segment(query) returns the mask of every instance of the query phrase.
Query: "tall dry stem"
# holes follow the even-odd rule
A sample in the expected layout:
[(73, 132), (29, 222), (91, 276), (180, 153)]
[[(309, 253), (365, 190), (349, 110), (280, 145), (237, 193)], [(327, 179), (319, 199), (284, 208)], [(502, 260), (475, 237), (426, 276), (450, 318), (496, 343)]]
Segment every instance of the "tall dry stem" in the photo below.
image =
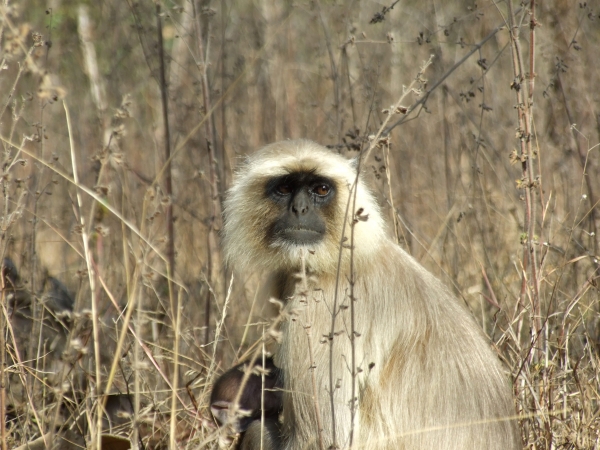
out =
[(508, 19), (512, 53), (514, 79), (511, 88), (515, 90), (517, 104), (516, 108), (518, 120), (517, 136), (519, 140), (522, 175), (519, 187), (523, 189), (525, 213), (524, 234), (522, 238), (524, 245), (522, 281), (521, 285), (520, 302), (524, 303), (526, 296), (531, 298), (532, 314), (533, 325), (531, 334), (532, 358), (536, 362), (546, 350), (546, 344), (542, 334), (542, 317), (539, 293), (539, 264), (537, 254), (537, 247), (539, 238), (536, 234), (536, 203), (534, 199), (534, 192), (539, 186), (539, 180), (534, 171), (534, 157), (541, 157), (533, 149), (533, 97), (535, 58), (535, 0), (530, 1), (530, 41), (529, 72), (525, 69), (520, 41), (520, 26), (516, 18), (512, 5), (512, 1), (508, 1)]

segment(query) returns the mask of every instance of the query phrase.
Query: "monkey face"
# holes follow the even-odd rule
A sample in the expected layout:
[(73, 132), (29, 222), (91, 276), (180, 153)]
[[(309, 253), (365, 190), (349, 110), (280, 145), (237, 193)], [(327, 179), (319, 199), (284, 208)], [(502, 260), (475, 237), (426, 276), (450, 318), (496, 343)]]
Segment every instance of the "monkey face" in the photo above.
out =
[[(223, 236), (228, 262), (233, 263), (240, 269), (248, 268), (279, 271), (286, 270), (297, 272), (303, 260), (308, 271), (323, 274), (335, 274), (339, 263), (344, 264), (348, 261), (350, 252), (345, 250), (340, 254), (340, 243), (351, 238), (351, 226), (354, 237), (353, 255), (356, 260), (378, 252), (378, 246), (384, 241), (385, 229), (376, 201), (357, 174), (355, 163), (311, 141), (299, 140), (274, 143), (251, 155), (236, 173), (236, 180), (225, 199)], [(356, 197), (352, 204), (367, 220), (354, 221), (354, 212), (349, 209), (351, 191)]]
[(313, 245), (322, 241), (327, 231), (327, 222), (333, 212), (333, 203), (336, 192), (335, 183), (331, 179), (308, 172), (295, 172), (290, 174), (273, 178), (267, 183), (265, 195), (276, 207), (278, 212), (267, 234), (270, 246), (284, 246), (291, 245), (300, 246)]

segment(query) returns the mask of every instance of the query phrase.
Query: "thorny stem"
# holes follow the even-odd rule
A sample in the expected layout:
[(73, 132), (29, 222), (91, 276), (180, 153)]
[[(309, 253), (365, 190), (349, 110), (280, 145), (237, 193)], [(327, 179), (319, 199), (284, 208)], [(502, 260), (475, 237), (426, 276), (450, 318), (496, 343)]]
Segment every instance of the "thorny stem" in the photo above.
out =
[[(380, 138), (385, 134), (389, 133), (393, 127), (386, 128), (393, 114), (389, 114), (383, 122), (376, 134), (370, 137), (371, 142), (368, 148), (360, 153), (355, 180), (349, 188), (349, 197), (344, 216), (343, 229), (345, 230), (351, 201), (353, 206), (353, 222), (351, 232), (351, 250), (354, 242), (353, 226), (356, 212), (356, 194), (360, 173), (361, 161), (367, 159), (373, 149), (380, 144)], [(333, 373), (333, 346), (335, 334), (335, 322), (339, 311), (338, 302), (338, 292), (341, 270), (342, 254), (346, 237), (342, 234), (340, 239), (334, 298), (332, 312), (332, 321), (329, 339), (330, 343), (329, 369), (330, 387), (330, 403), (332, 418), (335, 418), (334, 386)], [(352, 383), (351, 416), (350, 446), (351, 448), (354, 431), (355, 403), (356, 374), (355, 347), (354, 301), (353, 292), (354, 278), (353, 253), (351, 253), (351, 315), (352, 369)], [(432, 62), (433, 54), (422, 66), (416, 77), (404, 91), (396, 103), (392, 106), (391, 113), (399, 108), (407, 95), (415, 90), (417, 85), (423, 84), (423, 74)], [(337, 449), (335, 420), (332, 420), (332, 443), (331, 448)]]
[(529, 64), (530, 73), (529, 82), (529, 102), (530, 108), (533, 104), (533, 96), (535, 77), (535, 28), (537, 24), (535, 17), (535, 0), (530, 0), (530, 41)]
[[(341, 268), (342, 254), (344, 247), (345, 236), (342, 234), (340, 240), (334, 297), (332, 313), (332, 322), (329, 339), (330, 343), (329, 379), (330, 383), (330, 403), (332, 418), (335, 418), (335, 411), (334, 392), (335, 388), (333, 376), (333, 346), (335, 334), (335, 323), (338, 312), (338, 292)], [(393, 114), (389, 114), (386, 118), (375, 135), (372, 138), (371, 144), (367, 149), (359, 155), (356, 177), (353, 184), (349, 188), (350, 197), (346, 207), (344, 218), (343, 229), (345, 229), (347, 221), (351, 198), (353, 205), (353, 222), (355, 218), (356, 196), (356, 190), (360, 174), (360, 169), (361, 161), (367, 158), (372, 150), (379, 144), (379, 140), (382, 135), (389, 132), (394, 127), (386, 128)], [(352, 446), (354, 430), (355, 404), (354, 400), (356, 396), (356, 379), (355, 342), (354, 301), (353, 292), (354, 278), (353, 253), (351, 253), (351, 331), (352, 353), (352, 385), (350, 447)], [(396, 103), (392, 108), (393, 111), (400, 107), (406, 96), (415, 89), (415, 86), (422, 83), (422, 76), (427, 67), (432, 63), (433, 54), (422, 66), (417, 76), (405, 90)], [(331, 448), (337, 448), (336, 436), (335, 419), (332, 422), (332, 443)], [(353, 247), (354, 237), (352, 225), (351, 238), (351, 250)]]
[[(310, 331), (311, 324), (302, 324), (307, 336), (309, 351), (311, 379), (313, 392), (312, 399), (314, 403), (316, 419), (317, 421), (319, 450), (325, 450), (323, 439), (323, 428), (320, 410), (318, 391), (315, 371), (316, 367), (314, 357), (313, 345)], [(304, 297), (304, 301), (308, 308), (308, 284), (307, 280), (305, 258), (306, 258), (305, 249), (302, 250), (301, 267), (302, 288), (301, 297)]]
[[(335, 386), (333, 372), (333, 363), (335, 328), (336, 319), (339, 311), (338, 304), (338, 291), (341, 272), (342, 254), (344, 247), (344, 242), (346, 239), (343, 232), (340, 240), (336, 275), (336, 279), (332, 312), (331, 311), (332, 319), (329, 340), (329, 390), (331, 415), (332, 419), (335, 418), (335, 403), (334, 398)], [(337, 449), (337, 441), (335, 420), (332, 420), (332, 449)], [(345, 231), (350, 205), (350, 201), (347, 201), (342, 228)], [(351, 195), (357, 183), (350, 187), (350, 195)]]
[[(521, 48), (519, 38), (518, 28), (515, 24), (515, 17), (511, 1), (508, 2), (509, 15), (508, 13), (509, 29), (513, 59), (514, 81), (512, 86), (516, 92), (522, 174), (524, 184), (525, 212), (526, 247), (524, 253), (522, 280), (520, 298), (520, 304), (524, 302), (527, 289), (527, 273), (530, 272), (530, 282), (533, 289), (532, 297), (533, 328), (531, 332), (531, 341), (534, 346), (542, 331), (541, 308), (539, 301), (538, 282), (538, 265), (535, 238), (535, 205), (533, 198), (532, 190), (535, 186), (535, 179), (532, 161), (534, 155), (532, 145), (532, 122), (533, 90), (535, 73), (533, 72), (534, 66), (535, 21), (534, 12), (535, 0), (530, 1), (530, 34), (530, 61), (529, 83), (523, 83), (526, 79)], [(545, 342), (543, 342), (542, 349), (533, 348), (532, 356), (536, 362), (539, 357), (539, 352), (545, 350)]]
[[(471, 50), (466, 54), (449, 69), (446, 72), (440, 79), (435, 82), (417, 102), (412, 105), (406, 115), (390, 125), (384, 130), (382, 134), (385, 135), (389, 134), (394, 128), (400, 125), (408, 120), (410, 112), (415, 110), (417, 107), (426, 103), (429, 97), (438, 87), (442, 85), (447, 78), (467, 60), (475, 53), (481, 50), (481, 48), (499, 32), (505, 28), (504, 23), (493, 30), (481, 41), (473, 46)], [(521, 11), (521, 7), (514, 13), (516, 14)]]
[(350, 332), (351, 350), (351, 374), (352, 378), (350, 407), (351, 411), (351, 423), (349, 443), (349, 447), (352, 448), (354, 438), (356, 410), (357, 404), (356, 386), (357, 378), (356, 353), (356, 341), (357, 333), (355, 323), (355, 303), (356, 299), (354, 295), (355, 278), (354, 259), (355, 226), (357, 222), (357, 214), (356, 205), (358, 177), (360, 173), (362, 162), (361, 156), (359, 154), (357, 168), (357, 178), (355, 184), (356, 187), (352, 196), (352, 209), (353, 215), (351, 224), (350, 241), (350, 304), (351, 326)]
[[(404, 88), (401, 96), (392, 108), (375, 135), (368, 137), (371, 141), (370, 145), (364, 153), (364, 159), (366, 160), (374, 148), (380, 146), (380, 138), (383, 136), (387, 136), (391, 130), (396, 124), (389, 127), (387, 126), (394, 114), (393, 113), (401, 107), (402, 103), (408, 94), (417, 91), (417, 85), (422, 85), (425, 80), (423, 77), (425, 71), (432, 63), (434, 55), (430, 55), (429, 59), (423, 63), (417, 75), (408, 87)], [(406, 117), (417, 105), (413, 105), (406, 113)], [(355, 186), (358, 181), (359, 174), (357, 171), (357, 177), (355, 180)]]

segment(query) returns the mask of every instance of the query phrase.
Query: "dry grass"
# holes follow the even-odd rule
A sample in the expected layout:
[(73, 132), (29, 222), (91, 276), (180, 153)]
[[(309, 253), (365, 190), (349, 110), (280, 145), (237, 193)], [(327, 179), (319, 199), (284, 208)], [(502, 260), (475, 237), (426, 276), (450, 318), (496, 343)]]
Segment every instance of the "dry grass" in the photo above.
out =
[[(208, 419), (207, 397), (213, 377), (253, 349), (269, 320), (269, 308), (255, 302), (258, 274), (234, 275), (224, 270), (218, 244), (220, 201), (240, 157), (273, 140), (306, 137), (354, 156), (385, 119), (385, 114), (430, 55), (435, 55), (424, 91), (408, 95), (405, 106), (414, 108), (391, 119), (390, 144), (372, 152), (365, 165), (401, 245), (461, 296), (496, 346), (512, 375), (525, 446), (532, 449), (588, 449), (600, 446), (600, 277), (600, 177), (599, 10), (589, 2), (552, 1), (536, 4), (535, 42), (531, 45), (529, 5), (513, 4), (524, 70), (515, 76), (506, 1), (400, 2), (384, 12), (393, 2), (299, 2), (187, 1), (162, 3), (163, 53), (158, 45), (156, 8), (153, 2), (95, 1), (85, 8), (71, 0), (51, 1), (46, 10), (33, 0), (24, 0), (0, 6), (0, 134), (2, 138), (1, 255), (12, 259), (21, 278), (5, 276), (1, 310), (1, 410), (5, 416), (0, 441), (6, 449), (39, 439), (53, 441), (55, 432), (78, 445), (109, 448), (102, 433), (126, 436), (143, 448), (216, 448), (218, 435)], [(170, 136), (172, 194), (166, 183), (165, 135)], [(533, 104), (526, 108), (530, 59), (535, 60)], [(161, 99), (161, 61), (167, 78), (167, 100)], [(173, 261), (170, 256), (169, 225), (173, 224)], [(532, 139), (519, 140), (528, 122)], [(518, 112), (528, 113), (519, 126)], [(170, 120), (165, 130), (164, 107)]]

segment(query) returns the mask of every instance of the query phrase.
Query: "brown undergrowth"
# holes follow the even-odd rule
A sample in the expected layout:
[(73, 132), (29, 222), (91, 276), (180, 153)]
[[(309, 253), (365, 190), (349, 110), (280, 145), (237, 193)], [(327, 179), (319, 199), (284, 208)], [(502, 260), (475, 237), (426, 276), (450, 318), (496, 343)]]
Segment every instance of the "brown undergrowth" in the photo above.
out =
[[(592, 449), (600, 446), (600, 248), (600, 138), (599, 83), (600, 11), (590, 2), (485, 1), (419, 2), (257, 2), (195, 0), (171, 2), (91, 2), (23, 0), (0, 5), (0, 130), (2, 148), (0, 255), (3, 259), (0, 366), (1, 448), (58, 443), (64, 448), (216, 448), (220, 437), (206, 407), (212, 381), (222, 370), (262, 348), (261, 334), (277, 337), (271, 306), (258, 302), (261, 274), (232, 274), (224, 264), (219, 245), (221, 202), (239, 158), (270, 142), (288, 138), (310, 138), (352, 158), (368, 147), (369, 139), (389, 117), (385, 140), (362, 163), (400, 244), (462, 297), (490, 338), (512, 378), (525, 449)], [(401, 107), (391, 107), (430, 55), (435, 56), (420, 89), (410, 93)]]

